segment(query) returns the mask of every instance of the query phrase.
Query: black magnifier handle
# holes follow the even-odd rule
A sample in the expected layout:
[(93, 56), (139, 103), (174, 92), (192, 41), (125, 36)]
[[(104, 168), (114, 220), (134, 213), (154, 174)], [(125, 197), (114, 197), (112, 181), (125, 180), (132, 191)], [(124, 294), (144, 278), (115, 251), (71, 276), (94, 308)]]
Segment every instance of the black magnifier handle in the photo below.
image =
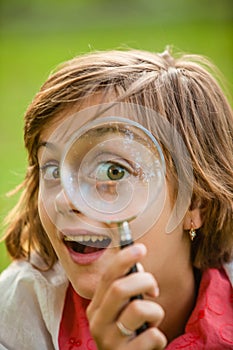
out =
[[(120, 245), (121, 249), (122, 249), (133, 244), (134, 242), (132, 238), (131, 233), (128, 222), (126, 220), (118, 225), (119, 226), (120, 238)], [(143, 325), (136, 330), (136, 335), (138, 335), (145, 331), (149, 326), (149, 325), (146, 321)], [(138, 272), (138, 270), (136, 264), (132, 266), (128, 272), (127, 275)], [(132, 301), (136, 299), (143, 299), (143, 297), (140, 293), (139, 295), (136, 295), (130, 298), (130, 301)]]

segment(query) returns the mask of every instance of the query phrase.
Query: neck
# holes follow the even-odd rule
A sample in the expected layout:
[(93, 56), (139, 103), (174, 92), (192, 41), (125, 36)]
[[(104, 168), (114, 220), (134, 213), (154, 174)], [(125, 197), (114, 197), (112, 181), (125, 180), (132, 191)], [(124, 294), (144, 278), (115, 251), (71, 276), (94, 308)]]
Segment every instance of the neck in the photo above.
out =
[(169, 342), (180, 335), (184, 333), (185, 326), (189, 318), (194, 306), (196, 298), (196, 288), (195, 281), (194, 272), (191, 266), (186, 271), (182, 271), (180, 275), (176, 277), (172, 284), (168, 286), (162, 286), (162, 291), (160, 288), (161, 298), (158, 298), (158, 303), (164, 308), (165, 312), (165, 317), (160, 327), (161, 331), (165, 334)]

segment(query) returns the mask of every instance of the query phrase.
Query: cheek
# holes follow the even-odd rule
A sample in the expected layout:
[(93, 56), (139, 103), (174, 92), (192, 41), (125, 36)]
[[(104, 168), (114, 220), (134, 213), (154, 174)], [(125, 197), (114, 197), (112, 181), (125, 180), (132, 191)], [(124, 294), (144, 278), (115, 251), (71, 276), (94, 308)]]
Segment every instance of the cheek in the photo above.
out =
[[(38, 202), (38, 211), (41, 222), (43, 227), (45, 231), (51, 240), (53, 238), (55, 230), (54, 218), (51, 212), (48, 212), (47, 208), (47, 205), (45, 206), (41, 196), (39, 193)], [(46, 204), (48, 204), (47, 202)]]
[(56, 197), (59, 191), (59, 187), (58, 189), (57, 186), (49, 186), (42, 180), (44, 179), (40, 179), (39, 187), (38, 200), (38, 205), (39, 215), (42, 223), (42, 225), (44, 221), (46, 224), (48, 220), (52, 221), (55, 225), (56, 221), (56, 212), (55, 207)]

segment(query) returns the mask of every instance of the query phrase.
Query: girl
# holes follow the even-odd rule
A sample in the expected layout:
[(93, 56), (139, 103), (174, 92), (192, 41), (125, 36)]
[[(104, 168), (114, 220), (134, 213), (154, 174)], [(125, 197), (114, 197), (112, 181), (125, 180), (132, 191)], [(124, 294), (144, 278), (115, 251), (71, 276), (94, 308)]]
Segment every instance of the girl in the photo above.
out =
[[(131, 50), (123, 51), (97, 52), (75, 58), (62, 65), (50, 76), (32, 102), (25, 115), (24, 139), (28, 154), (28, 167), (19, 202), (7, 219), (8, 225), (5, 236), (6, 247), (14, 261), (0, 276), (0, 348), (12, 350), (71, 349), (127, 350), (174, 349), (233, 349), (232, 271), (233, 223), (233, 117), (231, 108), (218, 84), (210, 71), (212, 65), (203, 58), (193, 55), (186, 55), (175, 58), (167, 51), (161, 54)], [(110, 116), (111, 109), (100, 109), (107, 104), (113, 106), (124, 103), (136, 106), (140, 123), (159, 139), (166, 165), (166, 189), (160, 213), (154, 219), (152, 210), (149, 218), (137, 222), (146, 226), (142, 235), (137, 238), (135, 244), (121, 249), (113, 244), (111, 225), (96, 220), (75, 207), (65, 193), (60, 180), (61, 160), (64, 148), (64, 138), (69, 139), (74, 120), (83, 125), (89, 117), (89, 111), (103, 111)], [(111, 180), (116, 176), (126, 175), (125, 162), (119, 164), (105, 164), (97, 172)], [(188, 203), (185, 213), (178, 204), (175, 209), (178, 219), (167, 235), (167, 227), (183, 184), (187, 187), (180, 199)], [(177, 132), (191, 162), (192, 173), (186, 171), (189, 165), (172, 135), (167, 129)], [(137, 263), (139, 272), (128, 274), (129, 269)], [(137, 330), (145, 323), (147, 328), (138, 334)], [(92, 247), (85, 247), (84, 241), (93, 242)], [(132, 224), (132, 232), (137, 231), (137, 226)], [(136, 295), (143, 295), (130, 301)], [(133, 113), (127, 117), (133, 119)]]

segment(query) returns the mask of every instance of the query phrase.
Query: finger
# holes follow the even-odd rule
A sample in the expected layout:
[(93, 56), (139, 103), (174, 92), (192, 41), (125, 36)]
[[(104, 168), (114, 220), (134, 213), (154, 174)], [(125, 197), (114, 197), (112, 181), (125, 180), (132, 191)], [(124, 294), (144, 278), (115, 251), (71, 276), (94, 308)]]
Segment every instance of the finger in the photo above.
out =
[(90, 331), (93, 338), (98, 349), (107, 350), (111, 350), (114, 344), (114, 349), (121, 349), (123, 350), (124, 346), (125, 344), (126, 346), (129, 340), (128, 337), (121, 337), (116, 330), (117, 326), (113, 324), (109, 325), (108, 326), (103, 328), (92, 320), (90, 324)]
[(111, 263), (107, 267), (101, 278), (94, 296), (91, 305), (91, 310), (97, 308), (98, 308), (106, 293), (113, 281), (125, 275), (132, 266), (142, 259), (146, 254), (146, 247), (142, 244), (135, 244), (122, 250), (118, 252)]
[[(143, 272), (145, 273), (137, 273), (126, 276), (122, 278), (116, 279), (106, 291), (102, 298), (101, 303), (101, 313), (99, 313), (99, 322), (106, 324), (113, 322), (117, 319), (119, 314), (126, 305), (131, 297), (141, 294), (145, 294), (149, 295), (153, 298), (156, 298), (157, 294), (157, 284), (153, 276), (149, 273)], [(88, 318), (94, 310), (89, 308), (89, 306), (87, 310)]]
[(146, 322), (155, 326), (159, 326), (165, 315), (163, 308), (158, 304), (154, 302), (146, 300), (134, 300), (123, 310), (118, 320), (127, 328), (134, 331), (140, 327)]
[(165, 348), (167, 344), (167, 340), (165, 336), (158, 328), (154, 327), (150, 328), (149, 328), (138, 336), (133, 339), (127, 344), (126, 344), (120, 349), (123, 350), (133, 350), (137, 349), (150, 350), (161, 350)]
[(144, 272), (145, 271), (143, 265), (142, 264), (138, 262), (136, 265), (137, 267), (138, 272)]
[(127, 301), (131, 298), (136, 296), (140, 294), (144, 295), (145, 293), (149, 297), (155, 299), (158, 295), (158, 287), (157, 282), (151, 273), (147, 272), (140, 273), (134, 273), (120, 278), (114, 281), (106, 292), (104, 298), (108, 298), (112, 300), (121, 300), (121, 304)]
[(160, 350), (165, 348), (167, 341), (165, 336), (158, 328), (154, 327), (148, 329), (136, 337), (134, 335), (130, 336), (126, 336), (121, 333), (115, 322), (110, 325), (103, 327), (96, 322), (95, 323), (91, 322), (90, 327), (91, 333), (99, 349), (109, 350), (113, 348), (113, 343), (115, 349), (126, 350), (133, 350), (137, 349), (150, 350)]

